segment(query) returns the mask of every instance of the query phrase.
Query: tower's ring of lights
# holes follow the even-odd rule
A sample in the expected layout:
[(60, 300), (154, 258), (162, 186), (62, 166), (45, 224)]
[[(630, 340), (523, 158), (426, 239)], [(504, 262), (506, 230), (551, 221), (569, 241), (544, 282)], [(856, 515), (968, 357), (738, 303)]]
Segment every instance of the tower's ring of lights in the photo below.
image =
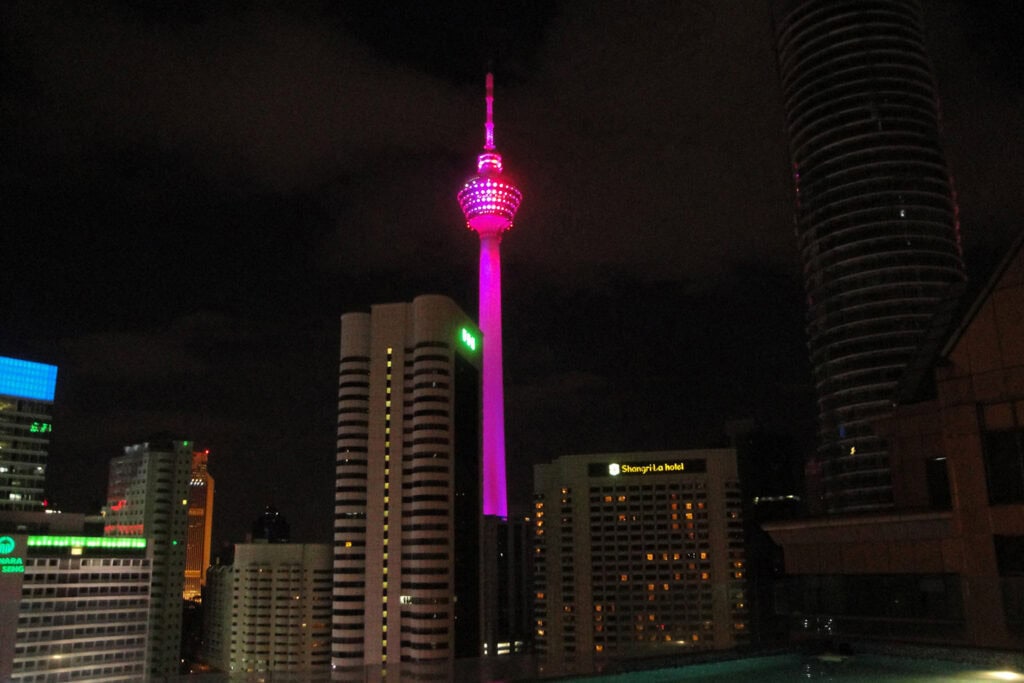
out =
[(475, 230), (474, 219), (482, 216), (503, 218), (508, 223), (503, 229), (510, 227), (521, 202), (522, 194), (513, 184), (494, 178), (476, 176), (467, 181), (457, 196), (458, 201), (467, 221), (467, 227)]

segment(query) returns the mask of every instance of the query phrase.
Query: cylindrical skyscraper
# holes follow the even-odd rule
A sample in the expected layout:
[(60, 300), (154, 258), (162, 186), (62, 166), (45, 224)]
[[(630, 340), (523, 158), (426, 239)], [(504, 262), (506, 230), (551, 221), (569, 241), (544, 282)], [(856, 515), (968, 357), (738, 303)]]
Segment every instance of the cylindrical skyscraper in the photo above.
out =
[(887, 445), (873, 433), (872, 424), (891, 409), (894, 391), (908, 361), (923, 338), (923, 330), (952, 283), (964, 280), (954, 193), (940, 143), (937, 97), (916, 0), (779, 0), (775, 11), (777, 48), (796, 189), (796, 225), (808, 303), (807, 326), (819, 407), (819, 456), (823, 465), (824, 505), (831, 512), (879, 509), (892, 504)]
[(478, 233), (481, 245), (479, 269), (479, 326), (483, 335), (483, 514), (507, 518), (507, 496), (505, 458), (502, 346), (500, 243), (504, 232), (510, 228), (522, 198), (521, 192), (510, 182), (502, 177), (502, 159), (494, 144), (493, 105), (493, 75), (486, 76), (486, 104), (485, 145), (477, 160), (477, 175), (469, 179), (458, 194), (458, 201), (467, 221), (467, 227)]

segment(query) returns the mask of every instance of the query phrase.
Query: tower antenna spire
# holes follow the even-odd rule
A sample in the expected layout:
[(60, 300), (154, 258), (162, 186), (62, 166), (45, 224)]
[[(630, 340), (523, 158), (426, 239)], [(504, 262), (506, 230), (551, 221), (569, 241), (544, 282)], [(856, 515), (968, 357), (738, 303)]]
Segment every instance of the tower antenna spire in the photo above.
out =
[(493, 108), (493, 72), (488, 72), (486, 76), (486, 93), (485, 97), (486, 107), (485, 140), (484, 149), (490, 151), (495, 150), (494, 137)]

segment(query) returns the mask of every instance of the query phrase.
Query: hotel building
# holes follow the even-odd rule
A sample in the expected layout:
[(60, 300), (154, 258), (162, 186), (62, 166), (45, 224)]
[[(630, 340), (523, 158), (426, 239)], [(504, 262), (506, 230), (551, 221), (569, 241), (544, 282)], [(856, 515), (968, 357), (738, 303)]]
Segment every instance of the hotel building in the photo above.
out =
[(373, 669), (405, 663), (449, 665), (454, 657), (477, 656), (483, 651), (485, 623), (482, 541), (480, 332), (470, 317), (444, 296), (419, 296), (410, 303), (374, 305), (368, 313), (348, 313), (341, 317), (340, 367), (334, 535), (332, 665), (336, 668), (365, 667)]
[(185, 574), (185, 552), (188, 522), (189, 490), (193, 458), (192, 441), (152, 441), (125, 447), (124, 454), (111, 460), (106, 505), (103, 512), (105, 518), (104, 535), (115, 537), (144, 537), (148, 540), (147, 555), (150, 559), (152, 575), (148, 654), (150, 677), (157, 678), (178, 674), (180, 661), (182, 618), (182, 596)]
[(263, 543), (235, 544), (233, 564), (212, 566), (208, 572), (207, 599), (204, 604), (204, 660), (222, 671), (234, 674), (246, 672), (302, 675), (301, 680), (326, 680), (330, 674), (332, 547), (326, 544)]
[(201, 601), (202, 589), (206, 582), (206, 572), (210, 564), (211, 554), (214, 490), (214, 480), (207, 470), (209, 451), (205, 450), (193, 452), (192, 459), (192, 470), (188, 491), (188, 520), (185, 562), (185, 574), (183, 596), (185, 600)]
[(746, 641), (745, 568), (741, 499), (735, 451), (728, 449), (567, 455), (534, 469), (535, 638), (538, 651), (550, 666), (590, 670), (596, 663), (616, 658), (674, 654), (684, 650), (729, 648)]
[(52, 410), (57, 372), (56, 366), (0, 356), (0, 511), (41, 511), (43, 507), (43, 491), (50, 434), (52, 430)]

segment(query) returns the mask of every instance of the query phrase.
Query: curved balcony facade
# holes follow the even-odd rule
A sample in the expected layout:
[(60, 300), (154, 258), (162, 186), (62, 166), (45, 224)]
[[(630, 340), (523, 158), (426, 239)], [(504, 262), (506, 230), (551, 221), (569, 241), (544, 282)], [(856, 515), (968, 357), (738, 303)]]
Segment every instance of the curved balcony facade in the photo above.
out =
[(824, 505), (832, 513), (885, 508), (892, 504), (887, 445), (873, 433), (872, 422), (889, 411), (896, 385), (939, 301), (946, 296), (950, 284), (964, 279), (955, 198), (940, 142), (938, 102), (931, 67), (924, 45), (918, 2), (910, 0), (784, 0), (776, 6), (776, 40), (796, 192), (796, 228), (808, 301), (807, 328), (819, 406), (819, 457), (822, 462)]

